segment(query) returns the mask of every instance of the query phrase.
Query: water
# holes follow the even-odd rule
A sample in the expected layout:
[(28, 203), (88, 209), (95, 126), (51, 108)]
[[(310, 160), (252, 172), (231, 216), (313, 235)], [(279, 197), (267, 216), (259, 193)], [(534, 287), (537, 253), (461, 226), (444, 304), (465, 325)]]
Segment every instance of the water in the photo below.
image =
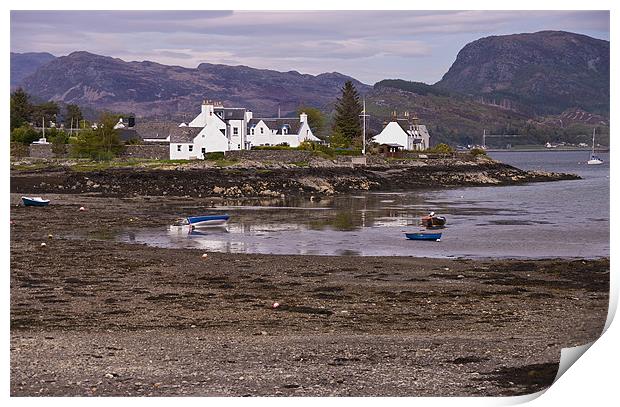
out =
[[(503, 152), (491, 153), (492, 157), (520, 168), (575, 173), (582, 176), (582, 180), (495, 187), (474, 187), (391, 193), (368, 193), (330, 198), (317, 202), (293, 199), (264, 202), (258, 204), (220, 207), (215, 210), (233, 215), (227, 228), (189, 232), (184, 228), (173, 227), (152, 230), (127, 232), (120, 236), (121, 240), (165, 247), (199, 248), (212, 251), (238, 253), (302, 254), (329, 255), (457, 257), (478, 258), (533, 258), (582, 257), (591, 258), (609, 256), (609, 154), (601, 154), (606, 164), (595, 166), (585, 165), (589, 152)], [(448, 223), (440, 242), (410, 241), (405, 239), (404, 232), (423, 231), (416, 223), (429, 209), (448, 217)]]

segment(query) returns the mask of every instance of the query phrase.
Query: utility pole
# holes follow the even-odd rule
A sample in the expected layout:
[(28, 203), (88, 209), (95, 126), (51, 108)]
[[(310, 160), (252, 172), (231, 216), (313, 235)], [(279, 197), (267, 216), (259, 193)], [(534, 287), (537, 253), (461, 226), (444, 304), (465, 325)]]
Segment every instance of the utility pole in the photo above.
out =
[(363, 121), (363, 142), (362, 155), (366, 155), (366, 117), (368, 117), (367, 113), (366, 115), (365, 96), (363, 99), (363, 111), (361, 115), (360, 116), (362, 117)]

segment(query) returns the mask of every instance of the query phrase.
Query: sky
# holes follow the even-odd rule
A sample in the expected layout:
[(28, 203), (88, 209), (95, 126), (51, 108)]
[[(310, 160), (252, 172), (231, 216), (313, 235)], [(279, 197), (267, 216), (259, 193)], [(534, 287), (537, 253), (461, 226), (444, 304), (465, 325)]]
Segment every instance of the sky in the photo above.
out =
[(546, 30), (564, 30), (609, 41), (610, 11), (282, 11), (66, 11), (11, 11), (10, 46), (12, 52), (48, 52), (60, 57), (78, 50), (120, 58), (127, 61), (150, 61), (193, 68), (204, 62), (316, 74), (327, 72), (341, 72), (370, 85), (385, 78), (419, 81), (431, 84), (439, 81), (454, 61), (459, 50), (467, 43), (483, 37)]

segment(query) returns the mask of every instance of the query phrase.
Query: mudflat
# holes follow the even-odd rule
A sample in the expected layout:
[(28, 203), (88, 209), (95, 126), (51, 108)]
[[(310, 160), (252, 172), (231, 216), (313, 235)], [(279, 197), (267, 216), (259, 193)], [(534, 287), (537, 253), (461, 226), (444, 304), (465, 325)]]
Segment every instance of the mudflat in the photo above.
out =
[(16, 206), (19, 196), (11, 196), (11, 396), (169, 396), (178, 395), (211, 396), (308, 395), (375, 396), (517, 395), (535, 392), (549, 386), (556, 375), (561, 348), (580, 345), (595, 340), (602, 331), (607, 313), (609, 286), (609, 260), (558, 259), (554, 260), (451, 260), (402, 257), (291, 256), (210, 253), (189, 249), (165, 249), (114, 241), (113, 236), (118, 229), (165, 226), (182, 212), (181, 205), (201, 205), (199, 198), (105, 197), (85, 194), (46, 195), (53, 203), (44, 209)]

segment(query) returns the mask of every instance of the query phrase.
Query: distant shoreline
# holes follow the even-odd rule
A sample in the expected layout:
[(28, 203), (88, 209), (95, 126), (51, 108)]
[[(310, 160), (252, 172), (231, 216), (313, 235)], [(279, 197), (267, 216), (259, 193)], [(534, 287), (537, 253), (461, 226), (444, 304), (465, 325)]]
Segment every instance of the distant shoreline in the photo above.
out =
[[(564, 152), (578, 152), (576, 151), (590, 152), (592, 149), (584, 148), (543, 148), (539, 149), (533, 148), (512, 148), (510, 149), (488, 149), (484, 151), (489, 152), (555, 152), (559, 151)], [(609, 153), (611, 149), (607, 148), (608, 149), (597, 149), (596, 152), (599, 153)]]

